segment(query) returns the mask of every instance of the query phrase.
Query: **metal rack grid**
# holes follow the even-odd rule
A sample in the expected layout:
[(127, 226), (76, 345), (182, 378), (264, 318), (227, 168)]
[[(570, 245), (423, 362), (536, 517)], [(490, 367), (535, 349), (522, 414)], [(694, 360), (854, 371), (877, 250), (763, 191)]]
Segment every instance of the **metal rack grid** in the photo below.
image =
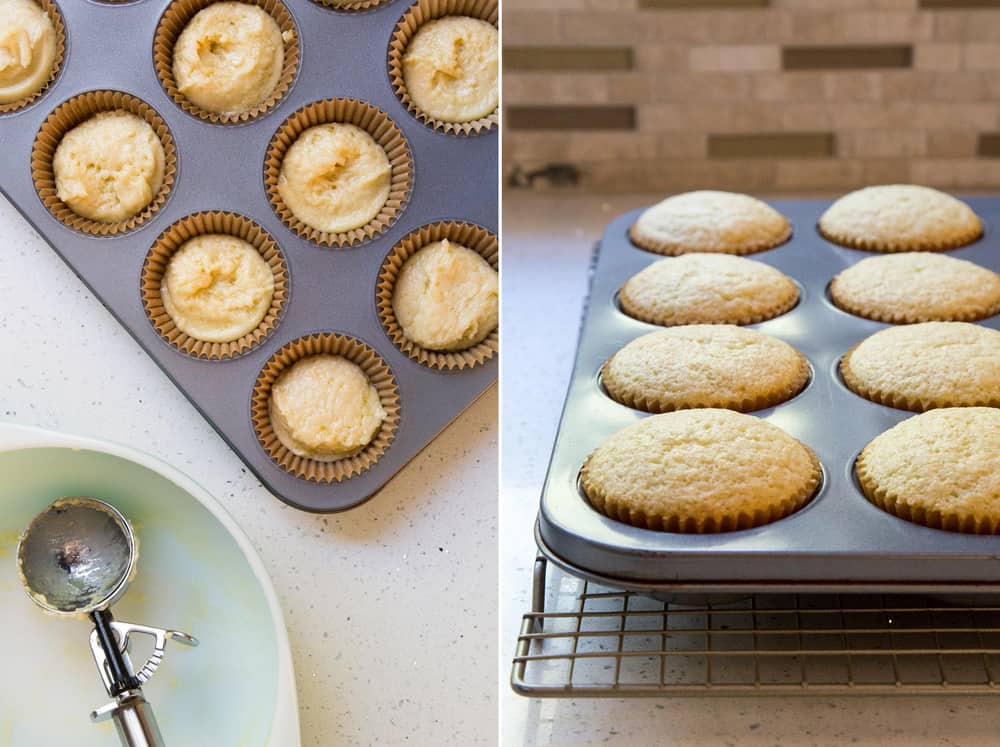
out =
[(510, 682), (517, 693), (533, 697), (780, 695), (992, 694), (1000, 691), (996, 679), (1000, 657), (1000, 606), (953, 605), (939, 599), (910, 595), (779, 594), (755, 595), (746, 599), (682, 605), (601, 586), (554, 569), (546, 573), (547, 560), (540, 557), (535, 566), (532, 610), (523, 616)]

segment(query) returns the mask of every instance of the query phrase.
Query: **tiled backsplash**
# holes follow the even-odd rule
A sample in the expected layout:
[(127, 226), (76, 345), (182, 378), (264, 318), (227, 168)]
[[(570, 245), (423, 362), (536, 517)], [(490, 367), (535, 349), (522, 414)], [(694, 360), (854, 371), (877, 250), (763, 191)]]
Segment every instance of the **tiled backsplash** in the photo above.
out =
[(758, 191), (845, 188), (867, 183), (916, 182), (957, 190), (1000, 188), (1000, 0), (504, 0), (504, 163), (509, 182), (522, 185), (571, 185), (594, 190), (679, 190), (713, 186)]

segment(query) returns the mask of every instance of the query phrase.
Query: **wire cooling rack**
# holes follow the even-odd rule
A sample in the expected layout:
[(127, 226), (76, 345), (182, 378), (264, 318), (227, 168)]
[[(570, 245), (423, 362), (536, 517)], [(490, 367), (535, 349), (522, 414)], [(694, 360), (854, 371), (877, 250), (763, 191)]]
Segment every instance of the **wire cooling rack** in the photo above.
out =
[(533, 697), (705, 696), (710, 695), (984, 694), (1000, 692), (996, 682), (1000, 652), (1000, 606), (963, 606), (924, 596), (816, 594), (757, 595), (741, 600), (682, 605), (597, 585), (552, 568), (541, 557), (536, 561), (532, 610), (523, 616), (510, 682), (517, 693)]

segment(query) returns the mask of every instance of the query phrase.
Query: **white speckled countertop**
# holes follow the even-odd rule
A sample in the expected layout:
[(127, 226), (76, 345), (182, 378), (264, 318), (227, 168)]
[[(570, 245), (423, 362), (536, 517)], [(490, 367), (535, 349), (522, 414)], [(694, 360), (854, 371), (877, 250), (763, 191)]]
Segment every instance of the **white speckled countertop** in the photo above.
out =
[(433, 442), (372, 500), (351, 512), (322, 516), (303, 513), (281, 504), (264, 489), (166, 377), (6, 200), (0, 199), (0, 297), (4, 298), (0, 319), (0, 419), (121, 442), (160, 456), (197, 480), (226, 507), (249, 536), (271, 576), (286, 616), (298, 683), (303, 745), (483, 745), (495, 743), (496, 553), (497, 392), (495, 387)]
[(503, 364), (502, 517), (500, 702), (503, 746), (592, 745), (637, 746), (648, 745), (721, 745), (747, 747), (815, 745), (964, 746), (996, 744), (1000, 736), (1000, 708), (993, 697), (785, 698), (531, 700), (516, 695), (509, 689), (510, 663), (522, 615), (528, 608), (535, 547), (532, 532), (539, 496), (572, 366), (592, 246), (609, 220), (623, 212), (657, 201), (656, 195), (590, 196), (509, 192), (504, 195)]

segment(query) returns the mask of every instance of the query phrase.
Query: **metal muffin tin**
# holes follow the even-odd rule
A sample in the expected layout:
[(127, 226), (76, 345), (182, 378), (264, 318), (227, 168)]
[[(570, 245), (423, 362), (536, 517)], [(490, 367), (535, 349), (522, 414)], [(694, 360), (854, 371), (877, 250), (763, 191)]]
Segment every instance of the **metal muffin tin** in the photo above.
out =
[[(183, 112), (164, 92), (155, 74), (152, 54), (154, 31), (168, 0), (110, 3), (75, 0), (58, 4), (66, 22), (67, 50), (61, 74), (41, 97), (27, 108), (0, 116), (0, 189), (174, 382), (272, 493), (296, 508), (320, 512), (348, 509), (372, 496), (451, 421), (497, 380), (497, 356), (484, 365), (456, 372), (442, 372), (418, 364), (395, 347), (382, 328), (376, 310), (376, 282), (381, 263), (398, 239), (417, 227), (439, 220), (467, 221), (497, 231), (498, 131), (465, 137), (441, 134), (417, 121), (398, 100), (389, 83), (386, 61), (391, 34), (410, 3), (390, 2), (365, 12), (338, 12), (309, 0), (284, 0), (298, 27), (301, 56), (299, 72), (286, 97), (269, 114), (242, 125), (214, 125)], [(257, 374), (271, 355), (289, 341), (314, 331), (342, 332), (365, 341), (381, 355), (398, 379), (401, 407), (399, 430), (386, 452), (367, 472), (339, 483), (319, 484), (295, 477), (270, 460), (255, 435), (250, 418), (251, 393)], [(397, 222), (373, 240), (341, 250), (322, 247), (296, 236), (274, 213), (265, 195), (263, 170), (267, 144), (284, 119), (307, 103), (331, 97), (353, 97), (380, 107), (404, 131), (414, 160), (413, 191)], [(162, 338), (146, 317), (140, 297), (140, 271), (147, 252), (160, 232), (182, 217), (203, 210), (230, 210), (256, 221), (272, 234), (289, 264), (290, 297), (281, 323), (265, 342), (242, 357), (223, 361), (198, 360), (176, 350)], [(88, 236), (62, 225), (43, 205), (32, 183), (29, 165), (32, 144), (41, 123), (62, 102), (80, 93), (98, 89), (113, 89), (132, 94), (151, 104), (166, 121), (178, 145), (178, 171), (175, 185), (164, 207), (135, 231), (112, 237)]]
[[(798, 306), (781, 316), (752, 327), (792, 344), (808, 358), (813, 372), (808, 388), (787, 403), (755, 413), (814, 448), (823, 465), (823, 483), (813, 500), (798, 512), (780, 521), (753, 529), (706, 535), (675, 534), (638, 528), (608, 518), (591, 507), (578, 486), (578, 472), (589, 453), (613, 433), (648, 414), (618, 404), (602, 391), (598, 377), (602, 364), (627, 342), (661, 327), (632, 319), (617, 308), (617, 292), (627, 279), (661, 257), (635, 247), (626, 233), (641, 211), (630, 212), (612, 221), (599, 245), (573, 373), (541, 500), (536, 536), (541, 552), (573, 573), (617, 588), (669, 592), (714, 592), (796, 590), (834, 591), (866, 587), (927, 592), (956, 591), (1000, 591), (1000, 537), (958, 534), (916, 525), (884, 512), (867, 501), (857, 485), (852, 465), (860, 450), (877, 435), (914, 414), (869, 402), (847, 389), (836, 370), (841, 355), (859, 341), (889, 325), (859, 318), (838, 309), (829, 299), (826, 286), (837, 273), (874, 253), (842, 248), (822, 238), (815, 226), (830, 201), (788, 201), (770, 203), (791, 220), (795, 234), (784, 246), (748, 256), (782, 270), (802, 287)], [(1000, 221), (1000, 199), (973, 198), (966, 200), (985, 222), (986, 235), (974, 244), (946, 254), (1000, 271), (1000, 238), (990, 229)], [(1000, 315), (979, 323), (1000, 330)]]

